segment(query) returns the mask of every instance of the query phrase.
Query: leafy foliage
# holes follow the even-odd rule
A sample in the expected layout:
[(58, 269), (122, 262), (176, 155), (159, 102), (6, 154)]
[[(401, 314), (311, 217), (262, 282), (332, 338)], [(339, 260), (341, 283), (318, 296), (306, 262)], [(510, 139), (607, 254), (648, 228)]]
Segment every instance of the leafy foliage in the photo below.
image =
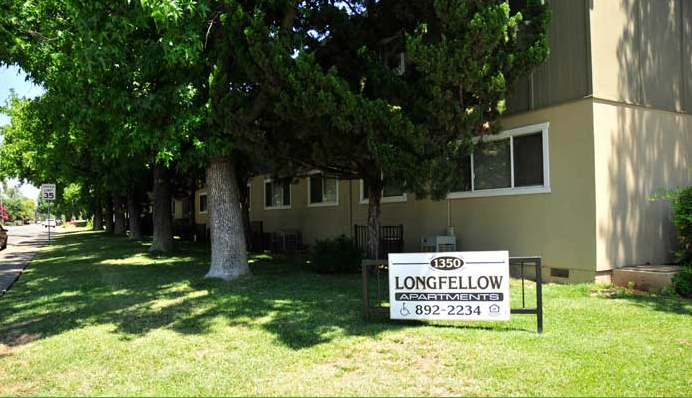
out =
[(683, 297), (688, 298), (692, 298), (692, 265), (688, 264), (683, 266), (682, 270), (672, 278), (672, 286), (676, 293)]
[(269, 61), (266, 67), (276, 71), (283, 90), (274, 103), (274, 119), (266, 119), (266, 148), (281, 139), (289, 144), (275, 149), (283, 164), (292, 162), (298, 168), (306, 164), (343, 178), (363, 178), (369, 186), (398, 185), (422, 195), (431, 193), (436, 199), (445, 196), (461, 163), (469, 153), (470, 137), (493, 132), (504, 109), (504, 98), (514, 82), (526, 75), (544, 60), (548, 53), (546, 32), (549, 19), (548, 9), (537, 1), (529, 0), (524, 8), (511, 10), (507, 3), (492, 1), (467, 2), (432, 0), (410, 2), (392, 1), (352, 1), (350, 9), (318, 2), (300, 26), (314, 33), (304, 37), (305, 46), (292, 61), (296, 66), (289, 68)]
[(673, 223), (678, 230), (678, 237), (680, 246), (676, 254), (676, 261), (682, 264), (688, 264), (692, 263), (692, 187), (688, 187), (677, 190), (673, 197), (673, 213), (672, 217)]
[[(133, 184), (129, 177), (156, 163), (192, 168), (197, 164), (209, 165), (213, 158), (251, 159), (251, 171), (268, 170), (291, 177), (315, 168), (343, 179), (364, 178), (370, 194), (371, 243), (377, 241), (380, 193), (383, 186), (399, 186), (422, 195), (444, 197), (468, 154), (472, 136), (493, 132), (504, 107), (504, 99), (511, 85), (541, 63), (548, 54), (546, 34), (549, 15), (541, 0), (527, 0), (521, 8), (511, 9), (507, 3), (494, 0), (459, 1), (441, 0), (262, 1), (226, 0), (179, 1), (169, 0), (62, 2), (38, 0), (29, 3), (2, 5), (0, 9), (7, 17), (0, 20), (0, 62), (17, 63), (48, 90), (45, 97), (30, 106), (38, 116), (26, 115), (28, 139), (47, 145), (46, 162), (15, 161), (13, 171), (34, 181), (53, 174), (65, 185), (76, 182), (97, 199), (106, 190), (117, 192)], [(48, 166), (63, 151), (77, 153), (72, 163)], [(12, 149), (16, 157), (24, 149)]]
[(30, 219), (34, 217), (34, 209), (35, 205), (33, 200), (25, 197), (21, 194), (18, 187), (10, 187), (5, 189), (0, 189), (0, 222), (7, 221), (12, 221)]
[(352, 240), (344, 235), (324, 240), (317, 240), (312, 249), (310, 255), (310, 262), (312, 269), (319, 273), (332, 274), (349, 274), (359, 272), (362, 258), (359, 249)]
[(274, 160), (275, 173), (293, 175), (315, 168), (342, 179), (362, 179), (369, 188), (369, 257), (377, 257), (379, 206), (383, 186), (401, 187), (422, 197), (443, 198), (454, 186), (469, 154), (473, 137), (494, 132), (504, 108), (504, 99), (514, 83), (529, 73), (548, 56), (547, 33), (550, 12), (537, 0), (528, 0), (523, 8), (512, 10), (506, 2), (433, 0), (411, 1), (388, 0), (384, 1), (351, 1), (345, 6), (328, 1), (307, 2), (299, 14), (308, 15), (297, 24), (303, 45), (292, 58), (272, 57), (265, 47), (255, 46), (251, 50), (263, 70), (267, 70), (282, 91), (274, 98), (272, 113), (262, 118), (263, 135), (252, 141)]
[(692, 187), (686, 187), (684, 188), (668, 189), (660, 190), (651, 200), (673, 200), (673, 209), (672, 220), (678, 231), (679, 248), (675, 254), (675, 258), (676, 262), (682, 265), (682, 270), (672, 278), (672, 287), (675, 292), (683, 297), (692, 298)]

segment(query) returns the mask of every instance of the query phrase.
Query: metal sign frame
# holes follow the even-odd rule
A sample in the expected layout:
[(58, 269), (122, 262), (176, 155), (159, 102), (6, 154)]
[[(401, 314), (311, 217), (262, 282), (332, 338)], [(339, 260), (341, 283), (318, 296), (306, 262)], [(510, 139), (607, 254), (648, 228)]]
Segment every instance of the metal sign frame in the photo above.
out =
[[(509, 257), (509, 265), (519, 265), (522, 291), (522, 302), (521, 307), (515, 307), (510, 310), (511, 314), (529, 314), (536, 315), (536, 333), (540, 335), (543, 331), (543, 307), (541, 265), (541, 256), (530, 256), (528, 257)], [(361, 264), (362, 276), (362, 283), (361, 300), (363, 321), (367, 322), (370, 321), (374, 313), (383, 314), (389, 314), (389, 307), (382, 305), (388, 301), (389, 294), (387, 283), (383, 289), (382, 281), (388, 281), (388, 259), (378, 260), (364, 259)], [(536, 299), (535, 307), (527, 307), (526, 298), (526, 279), (530, 279), (525, 272), (525, 265), (535, 265), (535, 275), (534, 279), (535, 283)], [(374, 289), (371, 289), (371, 281), (376, 285)]]

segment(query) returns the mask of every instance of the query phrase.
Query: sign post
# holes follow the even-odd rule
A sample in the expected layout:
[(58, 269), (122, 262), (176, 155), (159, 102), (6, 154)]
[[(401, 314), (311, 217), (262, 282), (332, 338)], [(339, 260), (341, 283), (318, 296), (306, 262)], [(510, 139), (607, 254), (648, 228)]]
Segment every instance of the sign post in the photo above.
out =
[(507, 251), (490, 251), (484, 252), (405, 253), (389, 255), (390, 318), (404, 320), (464, 320), (509, 321), (511, 313), (509, 291), (509, 256)]
[(51, 208), (50, 203), (56, 199), (56, 184), (42, 184), (40, 188), (41, 192), (41, 199), (48, 201), (48, 207), (49, 211), (47, 223), (48, 233), (48, 240), (50, 243), (51, 237), (51, 227), (50, 223), (51, 217)]

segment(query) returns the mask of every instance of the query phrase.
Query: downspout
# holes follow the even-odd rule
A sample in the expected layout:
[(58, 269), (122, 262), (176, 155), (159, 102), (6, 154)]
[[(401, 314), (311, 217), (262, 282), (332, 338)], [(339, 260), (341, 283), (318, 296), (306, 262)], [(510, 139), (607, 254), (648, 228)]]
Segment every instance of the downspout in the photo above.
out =
[(353, 216), (353, 205), (352, 186), (353, 180), (348, 180), (349, 194), (349, 209), (348, 207), (349, 215), (349, 224), (347, 229), (349, 230), (349, 235), (352, 240), (354, 237)]
[(446, 199), (447, 205), (447, 223), (446, 234), (449, 236), (455, 236), (454, 227), (452, 224), (451, 202), (451, 199)]

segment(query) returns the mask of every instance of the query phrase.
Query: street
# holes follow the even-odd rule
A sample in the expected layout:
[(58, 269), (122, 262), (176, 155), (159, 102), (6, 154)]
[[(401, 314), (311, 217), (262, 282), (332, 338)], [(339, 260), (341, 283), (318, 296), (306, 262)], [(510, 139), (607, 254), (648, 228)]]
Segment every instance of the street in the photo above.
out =
[(0, 296), (2, 296), (23, 271), (41, 246), (47, 242), (48, 236), (47, 229), (40, 224), (33, 224), (22, 226), (5, 226), (9, 233), (8, 244), (6, 249), (0, 251)]

